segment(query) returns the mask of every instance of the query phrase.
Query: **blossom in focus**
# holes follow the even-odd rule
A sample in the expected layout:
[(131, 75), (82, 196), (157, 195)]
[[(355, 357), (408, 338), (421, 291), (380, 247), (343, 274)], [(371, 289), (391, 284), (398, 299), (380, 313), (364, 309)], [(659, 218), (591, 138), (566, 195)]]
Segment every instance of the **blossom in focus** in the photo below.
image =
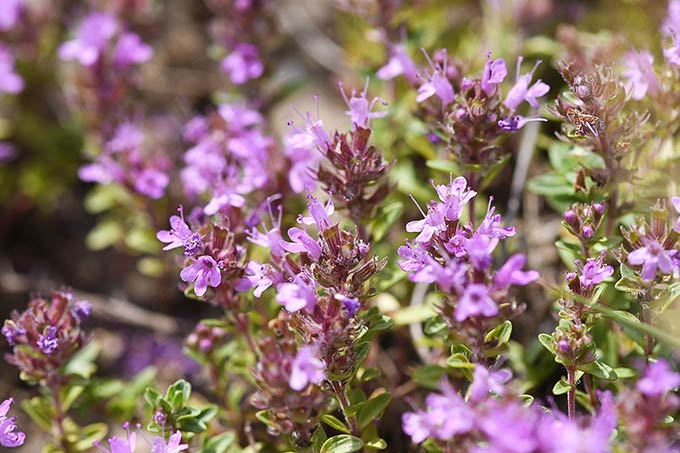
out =
[(341, 94), (349, 109), (346, 113), (349, 115), (352, 121), (353, 125), (363, 128), (367, 128), (371, 120), (375, 118), (381, 118), (387, 115), (387, 111), (382, 111), (378, 112), (372, 111), (375, 105), (379, 100), (386, 106), (386, 102), (376, 96), (369, 104), (367, 97), (368, 84), (369, 80), (367, 78), (364, 90), (357, 96), (354, 90), (352, 90), (349, 100), (344, 91), (342, 83), (338, 84)]
[(673, 270), (673, 264), (672, 257), (677, 251), (671, 251), (665, 250), (661, 244), (656, 240), (642, 237), (643, 247), (637, 249), (631, 252), (628, 256), (628, 263), (636, 266), (643, 265), (641, 276), (644, 281), (650, 281), (654, 280), (657, 274), (657, 270), (664, 274), (670, 274)]
[(322, 383), (326, 376), (325, 370), (326, 366), (325, 362), (318, 357), (318, 349), (310, 345), (304, 345), (297, 353), (292, 363), (289, 384), (292, 389), (298, 391), (302, 391), (309, 383), (318, 384)]
[(200, 297), (206, 293), (208, 286), (215, 287), (219, 286), (221, 279), (221, 275), (218, 263), (210, 256), (205, 255), (200, 257), (191, 264), (184, 268), (180, 273), (180, 278), (187, 283), (195, 282), (194, 289), (195, 294)]
[(0, 93), (16, 94), (23, 90), (24, 86), (24, 80), (15, 72), (14, 63), (14, 58), (9, 48), (0, 43)]
[(204, 246), (202, 236), (198, 233), (194, 233), (187, 225), (184, 219), (183, 209), (181, 205), (178, 209), (180, 216), (173, 215), (169, 218), (171, 229), (158, 231), (156, 235), (158, 240), (167, 244), (162, 250), (170, 250), (179, 247), (184, 247), (184, 252), (185, 256), (193, 256), (199, 252)]
[(528, 73), (520, 76), (520, 70), (522, 57), (519, 57), (517, 65), (517, 75), (515, 85), (509, 91), (506, 96), (504, 103), (508, 108), (514, 111), (524, 101), (528, 102), (532, 108), (538, 108), (539, 104), (536, 98), (540, 97), (548, 93), (550, 87), (539, 79), (530, 87), (531, 80), (536, 69), (541, 62), (539, 60), (532, 70)]
[(654, 56), (647, 50), (640, 51), (632, 50), (623, 55), (624, 70), (621, 75), (626, 79), (625, 86), (626, 91), (630, 94), (633, 99), (638, 100), (642, 99), (648, 91), (653, 96), (658, 95), (659, 87), (659, 83), (653, 68)]
[(231, 82), (237, 85), (245, 84), (248, 80), (260, 78), (264, 71), (264, 65), (259, 57), (259, 50), (255, 45), (247, 43), (240, 43), (235, 46), (231, 53), (224, 58), (221, 63), (221, 67), (222, 71), (229, 75)]
[(314, 282), (303, 274), (299, 274), (290, 282), (281, 283), (277, 287), (277, 293), (276, 300), (289, 312), (295, 312), (304, 308), (309, 311), (313, 309), (317, 302), (316, 291), (316, 287)]
[(12, 448), (22, 446), (25, 440), (25, 433), (17, 431), (16, 421), (16, 417), (7, 417), (8, 412), (13, 402), (13, 398), (9, 398), (0, 403), (0, 445), (7, 448)]
[(438, 64), (434, 64), (427, 54), (425, 55), (429, 63), (432, 68), (432, 72), (426, 73), (425, 81), (420, 85), (416, 99), (417, 102), (422, 102), (436, 94), (440, 99), (444, 107), (454, 101), (454, 89), (447, 77), (446, 59), (443, 65)]
[(500, 58), (495, 60), (491, 60), (491, 52), (488, 52), (487, 57), (487, 61), (482, 75), (481, 86), (485, 93), (489, 96), (491, 96), (498, 85), (503, 82), (503, 81), (507, 75), (507, 68), (504, 59)]
[(581, 287), (587, 290), (593, 288), (614, 273), (614, 269), (612, 266), (605, 264), (604, 259), (606, 252), (604, 249), (598, 258), (588, 258), (585, 263), (581, 268), (581, 262), (577, 260), (576, 265), (579, 271), (579, 278)]
[(98, 12), (90, 14), (84, 18), (77, 30), (75, 38), (60, 45), (58, 51), (59, 56), (63, 61), (76, 60), (84, 66), (91, 66), (97, 61), (108, 44), (109, 40), (114, 37), (118, 30), (119, 26), (115, 18), (108, 14)]

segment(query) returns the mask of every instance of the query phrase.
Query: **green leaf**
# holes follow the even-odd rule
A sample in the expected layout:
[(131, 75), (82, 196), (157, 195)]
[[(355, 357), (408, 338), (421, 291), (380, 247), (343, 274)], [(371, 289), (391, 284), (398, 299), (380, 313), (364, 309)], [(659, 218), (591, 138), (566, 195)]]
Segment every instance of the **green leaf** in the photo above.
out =
[(446, 375), (446, 370), (441, 366), (433, 364), (429, 364), (414, 370), (413, 379), (417, 384), (429, 389), (437, 389), (441, 381), (442, 376)]
[(571, 387), (568, 382), (563, 379), (558, 380), (553, 387), (552, 391), (554, 395), (559, 395), (566, 394), (571, 388)]
[(613, 368), (601, 361), (597, 360), (588, 364), (579, 366), (579, 369), (587, 373), (602, 379), (612, 381), (617, 379), (617, 375)]
[(460, 170), (457, 164), (450, 160), (429, 160), (426, 162), (426, 166), (434, 170), (443, 172), (447, 174), (453, 173), (454, 174), (460, 174)]
[(121, 225), (116, 220), (103, 220), (92, 229), (85, 238), (86, 245), (91, 249), (96, 251), (105, 249), (115, 244), (124, 237), (124, 231)]
[(375, 379), (381, 376), (381, 372), (378, 368), (372, 367), (371, 368), (361, 369), (357, 376), (360, 382), (367, 382)]
[(538, 341), (549, 351), (555, 356), (556, 352), (553, 346), (553, 340), (551, 335), (544, 333), (542, 333), (538, 335)]
[(80, 385), (65, 386), (60, 392), (60, 397), (62, 404), (63, 410), (67, 412), (73, 403), (82, 393), (86, 386)]
[(275, 426), (275, 424), (271, 417), (271, 415), (268, 410), (261, 410), (255, 413), (255, 415), (257, 419), (263, 423), (268, 426)]
[(37, 396), (30, 399), (25, 400), (21, 402), (21, 407), (24, 411), (31, 419), (37, 425), (47, 433), (51, 433), (52, 429), (52, 421), (54, 417), (54, 410), (51, 401), (48, 401), (46, 398)]
[(366, 442), (366, 446), (372, 448), (380, 450), (386, 449), (387, 447), (387, 443), (384, 439), (378, 438), (380, 439), (377, 439)]
[(206, 441), (204, 446), (200, 453), (223, 453), (227, 452), (236, 439), (236, 434), (232, 431), (228, 431), (211, 437)]
[(351, 453), (356, 452), (363, 448), (364, 444), (362, 440), (348, 434), (344, 434), (336, 436), (330, 438), (324, 442), (319, 453)]
[(485, 337), (485, 342), (489, 342), (493, 339), (497, 339), (499, 344), (503, 344), (507, 343), (510, 339), (512, 332), (512, 324), (510, 320), (506, 320), (498, 326), (491, 330)]
[(317, 429), (314, 432), (312, 436), (312, 446), (314, 452), (320, 451), (323, 444), (327, 439), (327, 435), (326, 435), (325, 431), (321, 425), (318, 425)]
[(623, 367), (615, 367), (614, 370), (618, 378), (625, 379), (633, 378), (639, 375), (635, 370), (629, 368)]
[(449, 367), (455, 368), (474, 369), (475, 364), (470, 362), (468, 357), (462, 353), (456, 353), (448, 357), (446, 362)]
[(89, 451), (92, 447), (93, 443), (104, 439), (108, 431), (108, 426), (104, 423), (94, 423), (81, 428), (78, 439), (74, 446), (76, 451)]
[(95, 341), (91, 341), (73, 356), (65, 366), (63, 371), (67, 375), (76, 375), (88, 380), (96, 371), (96, 360), (101, 350), (101, 345)]
[(446, 331), (448, 329), (448, 325), (439, 314), (427, 320), (424, 327), (424, 333), (429, 336), (435, 336)]
[(361, 430), (372, 421), (380, 416), (382, 413), (391, 402), (391, 396), (386, 393), (382, 393), (367, 401), (366, 401), (357, 414), (357, 421)]
[(346, 425), (346, 424), (336, 417), (330, 414), (325, 414), (327, 415), (322, 416), (322, 421), (338, 431), (348, 434), (352, 432), (350, 430)]

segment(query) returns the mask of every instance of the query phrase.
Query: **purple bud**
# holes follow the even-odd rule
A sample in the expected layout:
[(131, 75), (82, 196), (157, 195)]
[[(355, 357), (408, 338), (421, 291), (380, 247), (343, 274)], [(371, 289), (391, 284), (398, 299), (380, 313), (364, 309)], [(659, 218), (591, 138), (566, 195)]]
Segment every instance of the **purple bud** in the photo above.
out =
[(569, 342), (566, 340), (560, 340), (557, 345), (557, 349), (560, 353), (565, 354), (569, 352), (570, 350)]
[(576, 214), (571, 208), (563, 213), (563, 217), (566, 222), (571, 226), (574, 226), (576, 223)]
[(594, 230), (592, 226), (590, 225), (585, 225), (582, 227), (582, 231), (581, 231), (584, 238), (588, 239), (592, 238), (594, 234)]
[(153, 421), (159, 425), (164, 426), (167, 420), (166, 414), (161, 410), (158, 410), (154, 413), (153, 417)]
[(596, 211), (600, 214), (603, 214), (605, 210), (606, 207), (604, 203), (597, 202), (592, 205), (595, 210)]
[(210, 350), (212, 346), (212, 343), (210, 339), (201, 339), (199, 342), (199, 349), (204, 352), (206, 352)]

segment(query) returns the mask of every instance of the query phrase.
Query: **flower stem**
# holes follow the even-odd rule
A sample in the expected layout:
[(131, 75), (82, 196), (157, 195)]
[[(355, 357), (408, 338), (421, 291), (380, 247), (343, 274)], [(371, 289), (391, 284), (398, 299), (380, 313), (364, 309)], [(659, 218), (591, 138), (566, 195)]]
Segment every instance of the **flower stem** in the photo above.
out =
[(72, 451), (70, 443), (68, 442), (64, 425), (65, 418), (65, 414), (63, 410), (62, 403), (59, 394), (60, 386), (58, 382), (50, 384), (50, 394), (51, 392), (55, 413), (55, 417), (54, 421), (58, 432), (58, 441), (64, 453), (71, 453)]
[(348, 413), (348, 411), (350, 404), (347, 398), (347, 392), (346, 385), (339, 381), (332, 381), (331, 385), (340, 405), (344, 417), (346, 421), (350, 427), (352, 434), (356, 437), (360, 437), (360, 431), (355, 416)]
[(568, 366), (567, 369), (569, 389), (567, 394), (568, 410), (568, 419), (573, 420), (575, 413), (575, 393), (576, 389), (575, 376), (576, 368), (572, 366)]

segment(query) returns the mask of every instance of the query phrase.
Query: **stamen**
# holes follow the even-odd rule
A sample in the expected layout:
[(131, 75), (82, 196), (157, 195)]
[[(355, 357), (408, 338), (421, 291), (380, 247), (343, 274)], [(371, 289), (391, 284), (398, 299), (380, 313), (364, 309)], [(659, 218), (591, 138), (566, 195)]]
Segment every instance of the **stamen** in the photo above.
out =
[(424, 217), (426, 217), (426, 215), (417, 201), (412, 194), (409, 193), (409, 197), (414, 203), (415, 204), (422, 215)]

